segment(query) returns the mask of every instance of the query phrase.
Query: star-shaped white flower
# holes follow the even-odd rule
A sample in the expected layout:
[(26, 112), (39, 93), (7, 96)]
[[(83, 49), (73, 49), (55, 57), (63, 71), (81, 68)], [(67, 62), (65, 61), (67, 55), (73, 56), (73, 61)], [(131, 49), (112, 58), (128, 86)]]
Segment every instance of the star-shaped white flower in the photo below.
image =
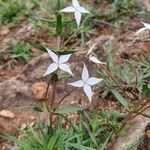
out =
[(93, 62), (97, 64), (107, 64), (104, 62), (102, 62), (99, 60), (94, 56), (90, 55), (89, 59)]
[(143, 31), (148, 29), (149, 31), (150, 29), (150, 24), (146, 23), (142, 23), (144, 22), (141, 23), (145, 26), (143, 27), (137, 31), (135, 35), (136, 35)]
[(62, 12), (73, 12), (75, 14), (75, 18), (78, 26), (80, 25), (81, 19), (81, 13), (91, 13), (88, 11), (83, 7), (81, 7), (78, 1), (79, 0), (72, 0), (72, 5), (74, 6), (67, 7), (59, 11)]
[(45, 76), (52, 73), (58, 69), (59, 68), (64, 71), (72, 75), (73, 75), (73, 74), (68, 65), (66, 64), (69, 59), (70, 58), (72, 54), (63, 55), (59, 57), (53, 52), (51, 50), (47, 49), (49, 55), (54, 62), (49, 66), (44, 76)]
[(103, 80), (99, 78), (91, 77), (89, 79), (89, 73), (85, 64), (83, 62), (84, 68), (83, 66), (82, 76), (82, 80), (79, 80), (72, 83), (67, 83), (70, 85), (77, 87), (83, 87), (83, 89), (88, 98), (91, 104), (93, 94), (91, 86), (92, 86), (100, 82), (101, 81)]

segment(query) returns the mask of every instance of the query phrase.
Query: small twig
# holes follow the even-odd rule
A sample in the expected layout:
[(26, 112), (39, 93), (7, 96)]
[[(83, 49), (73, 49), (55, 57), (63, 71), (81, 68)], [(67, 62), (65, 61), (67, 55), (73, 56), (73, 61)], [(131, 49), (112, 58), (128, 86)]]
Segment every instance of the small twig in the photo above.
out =
[[(135, 118), (136, 116), (141, 115), (141, 113), (148, 109), (149, 107), (150, 109), (150, 105), (149, 105), (143, 109), (142, 110), (138, 112), (134, 111), (130, 111), (126, 110), (130, 113), (128, 115), (129, 117), (126, 121), (122, 123), (122, 125), (120, 129), (121, 130), (127, 125), (128, 121), (129, 121)], [(147, 101), (143, 104), (145, 105), (150, 101)], [(133, 114), (136, 113), (134, 116), (130, 117), (132, 114)]]
[(51, 82), (51, 78), (50, 78), (47, 86), (45, 96), (43, 100), (46, 101), (48, 93), (49, 87)]
[(61, 47), (60, 49), (63, 49), (65, 46), (72, 38), (76, 33), (78, 33), (81, 28), (80, 26), (77, 31), (72, 34), (65, 42)]
[(113, 27), (114, 26), (110, 23), (105, 21), (96, 20), (94, 21), (102, 24), (106, 24), (105, 25)]
[(134, 87), (136, 90), (138, 83), (138, 75), (136, 70), (128, 60), (128, 62), (132, 70), (134, 71), (136, 79), (135, 83), (135, 87)]
[(121, 86), (118, 82), (108, 70), (101, 64), (100, 65), (101, 67), (111, 78), (120, 89), (123, 93), (123, 90)]
[(67, 96), (68, 96), (74, 91), (78, 88), (76, 87), (74, 88), (70, 91), (67, 93), (66, 92), (66, 96), (65, 94), (62, 99), (58, 102), (57, 106), (59, 106)]
[(139, 112), (133, 111), (129, 111), (132, 113), (136, 113), (132, 118), (131, 116), (130, 120), (134, 118), (139, 115), (141, 115), (141, 113), (148, 109), (149, 107), (150, 109), (150, 105), (144, 108), (144, 109)]
[(69, 23), (65, 29), (64, 33), (62, 37), (62, 43), (63, 43), (68, 34), (70, 29), (71, 23)]
[(53, 20), (46, 19), (41, 17), (36, 17), (36, 16), (33, 18), (38, 19), (49, 22), (51, 22), (52, 24)]
[(69, 42), (76, 33), (75, 31), (66, 41), (61, 47), (61, 49), (63, 49), (65, 45)]

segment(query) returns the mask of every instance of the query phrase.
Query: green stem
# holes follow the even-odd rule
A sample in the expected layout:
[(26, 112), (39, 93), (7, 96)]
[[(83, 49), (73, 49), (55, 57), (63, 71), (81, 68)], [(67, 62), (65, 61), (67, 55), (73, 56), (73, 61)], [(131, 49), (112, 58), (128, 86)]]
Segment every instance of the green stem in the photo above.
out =
[(52, 110), (52, 112), (50, 112), (50, 125), (52, 129), (52, 122), (53, 110), (54, 103), (56, 95), (57, 83), (58, 82), (53, 82), (53, 91), (51, 99), (50, 107), (49, 110)]

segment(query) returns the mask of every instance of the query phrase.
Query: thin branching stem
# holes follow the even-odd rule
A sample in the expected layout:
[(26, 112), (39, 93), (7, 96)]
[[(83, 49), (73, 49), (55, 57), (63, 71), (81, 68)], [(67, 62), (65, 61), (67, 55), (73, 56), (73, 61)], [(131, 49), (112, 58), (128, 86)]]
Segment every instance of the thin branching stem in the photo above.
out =
[(51, 79), (52, 78), (50, 78), (47, 86), (45, 94), (44, 101), (46, 101), (48, 93), (49, 87), (50, 87)]
[(123, 93), (123, 90), (120, 84), (119, 83), (111, 73), (112, 72), (110, 72), (101, 64), (100, 63), (101, 68), (109, 75), (114, 82), (119, 88)]
[[(134, 111), (130, 111), (126, 110), (130, 113), (128, 114), (129, 118), (123, 122), (122, 123), (121, 128), (120, 126), (120, 130), (121, 130), (129, 123), (127, 122), (133, 119), (139, 115), (140, 115), (145, 111), (150, 108), (150, 105), (148, 105), (148, 106), (144, 108), (142, 106), (143, 110), (142, 108), (139, 112)], [(144, 106), (150, 101), (146, 101), (143, 105)], [(132, 114), (136, 114), (135, 115), (131, 117)]]
[(57, 106), (58, 106), (64, 101), (67, 96), (68, 96), (78, 88), (76, 87), (74, 88), (70, 91), (65, 94), (62, 99), (58, 102)]
[(72, 34), (64, 43), (61, 47), (60, 49), (63, 49), (68, 42), (72, 39), (74, 35), (78, 33), (80, 31), (81, 27), (79, 27), (77, 31)]
[(52, 84), (53, 88), (53, 93), (52, 94), (50, 106), (49, 105), (50, 109), (48, 110), (52, 110), (52, 112), (50, 112), (50, 124), (52, 128), (52, 122), (53, 110), (54, 103), (56, 95), (57, 86), (57, 82), (53, 82), (53, 86)]

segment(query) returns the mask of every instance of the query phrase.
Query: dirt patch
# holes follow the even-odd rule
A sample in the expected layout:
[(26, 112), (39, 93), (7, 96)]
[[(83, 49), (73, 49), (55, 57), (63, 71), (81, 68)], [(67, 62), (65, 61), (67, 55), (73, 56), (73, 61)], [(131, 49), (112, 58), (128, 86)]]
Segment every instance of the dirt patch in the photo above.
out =
[[(139, 140), (143, 135), (145, 131), (145, 128), (149, 122), (150, 121), (149, 118), (145, 117), (141, 115), (139, 115), (133, 119), (128, 123), (129, 125), (128, 129), (126, 130), (125, 128), (125, 135), (122, 136), (118, 138), (117, 142), (116, 143), (113, 147), (113, 150), (127, 150), (127, 148), (128, 148), (132, 145), (138, 142)], [(150, 109), (149, 109), (142, 113), (149, 115), (150, 115)], [(146, 104), (149, 105), (150, 105), (150, 103)], [(147, 147), (150, 143), (146, 143), (148, 144)], [(143, 150), (147, 150), (149, 149), (145, 149)]]

